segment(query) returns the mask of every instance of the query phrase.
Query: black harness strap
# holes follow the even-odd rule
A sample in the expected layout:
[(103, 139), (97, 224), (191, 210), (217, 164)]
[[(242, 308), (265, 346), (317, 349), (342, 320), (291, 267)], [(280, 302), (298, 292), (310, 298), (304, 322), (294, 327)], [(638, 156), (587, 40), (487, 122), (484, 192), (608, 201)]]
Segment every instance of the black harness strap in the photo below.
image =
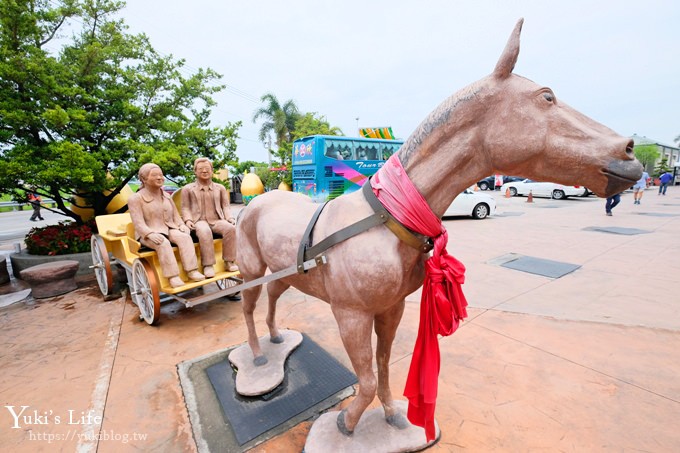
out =
[(312, 235), (313, 229), (322, 211), (328, 202), (327, 201), (317, 208), (310, 221), (304, 233), (298, 249), (297, 260), (297, 269), (298, 273), (303, 273), (307, 272), (304, 268), (303, 263), (308, 259), (307, 256), (309, 256), (308, 249), (311, 245), (312, 241)]
[(305, 273), (303, 265), (305, 261), (315, 257), (334, 245), (379, 225), (383, 224), (394, 233), (397, 237), (408, 245), (424, 253), (429, 252), (433, 247), (430, 238), (423, 236), (417, 236), (398, 222), (383, 206), (372, 191), (369, 180), (364, 185), (362, 190), (366, 199), (375, 212), (371, 215), (330, 235), (311, 248), (313, 229), (326, 203), (319, 207), (308, 224), (299, 247), (297, 257), (297, 267), (298, 273)]

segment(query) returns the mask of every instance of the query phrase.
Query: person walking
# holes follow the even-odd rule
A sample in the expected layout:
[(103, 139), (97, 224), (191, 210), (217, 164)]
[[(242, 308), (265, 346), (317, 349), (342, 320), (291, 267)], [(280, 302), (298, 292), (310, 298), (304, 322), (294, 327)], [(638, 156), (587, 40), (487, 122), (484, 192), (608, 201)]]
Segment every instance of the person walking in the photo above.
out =
[(665, 196), (668, 184), (669, 184), (673, 177), (670, 173), (666, 171), (659, 177), (660, 184), (659, 188), (658, 195), (663, 195)]
[(28, 196), (28, 200), (32, 207), (33, 212), (29, 220), (32, 221), (45, 220), (41, 215), (41, 204), (42, 198), (35, 192), (30, 192)]
[(641, 205), (640, 201), (644, 193), (644, 191), (647, 187), (647, 181), (649, 178), (649, 174), (645, 171), (643, 171), (641, 178), (637, 181), (633, 187), (634, 195), (634, 204)]
[(612, 216), (612, 212), (613, 208), (617, 206), (620, 202), (621, 198), (621, 194), (620, 193), (613, 195), (610, 197), (606, 198), (606, 203), (605, 208), (607, 217), (608, 216)]

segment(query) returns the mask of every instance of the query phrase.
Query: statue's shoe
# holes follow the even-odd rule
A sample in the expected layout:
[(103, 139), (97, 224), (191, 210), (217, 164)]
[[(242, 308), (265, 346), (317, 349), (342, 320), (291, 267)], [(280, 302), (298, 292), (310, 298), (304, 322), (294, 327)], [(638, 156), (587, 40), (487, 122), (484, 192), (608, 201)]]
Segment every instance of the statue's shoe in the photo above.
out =
[(171, 287), (175, 288), (177, 287), (184, 286), (185, 284), (185, 282), (178, 276), (173, 276), (175, 277), (170, 277), (168, 280)]
[(207, 278), (211, 278), (215, 276), (215, 271), (212, 265), (208, 266), (204, 266), (203, 271), (204, 276)]
[(188, 272), (187, 276), (193, 281), (200, 281), (205, 280), (206, 276), (195, 270), (192, 271)]

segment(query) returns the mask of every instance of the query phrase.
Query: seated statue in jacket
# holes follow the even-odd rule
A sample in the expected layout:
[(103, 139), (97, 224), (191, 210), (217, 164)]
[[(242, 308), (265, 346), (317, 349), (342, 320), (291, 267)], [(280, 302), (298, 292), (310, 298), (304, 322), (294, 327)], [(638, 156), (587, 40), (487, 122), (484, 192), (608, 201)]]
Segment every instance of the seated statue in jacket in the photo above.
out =
[(213, 232), (220, 234), (222, 238), (222, 257), (225, 262), (225, 270), (232, 272), (239, 271), (235, 260), (236, 255), (235, 218), (231, 215), (228, 192), (222, 185), (212, 181), (213, 171), (212, 162), (206, 158), (197, 158), (194, 163), (194, 172), (197, 181), (183, 187), (181, 193), (181, 205), (182, 217), (189, 228), (195, 231), (198, 238), (204, 275), (209, 278), (215, 275), (214, 265), (216, 261), (213, 245)]
[(161, 169), (157, 164), (147, 163), (142, 166), (139, 171), (140, 189), (128, 199), (128, 207), (137, 238), (141, 244), (155, 250), (159, 259), (163, 276), (167, 279), (172, 287), (184, 286), (185, 282), (179, 277), (179, 268), (171, 244), (177, 244), (182, 265), (190, 279), (194, 281), (200, 281), (205, 279), (204, 275), (199, 272), (195, 250), (189, 229), (182, 220), (170, 196), (165, 193), (162, 188), (165, 178)]

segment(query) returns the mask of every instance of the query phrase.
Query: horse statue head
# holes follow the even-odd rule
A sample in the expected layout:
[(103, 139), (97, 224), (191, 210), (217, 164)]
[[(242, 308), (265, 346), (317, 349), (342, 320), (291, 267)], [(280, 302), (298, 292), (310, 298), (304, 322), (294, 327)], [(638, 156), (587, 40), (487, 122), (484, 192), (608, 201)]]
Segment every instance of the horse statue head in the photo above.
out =
[[(642, 166), (634, 157), (632, 140), (618, 134), (574, 109), (558, 98), (551, 88), (539, 85), (529, 79), (513, 73), (519, 52), (520, 35), (523, 23), (521, 18), (516, 25), (492, 73), (486, 77), (455, 93), (437, 107), (405, 142), (400, 153), (404, 167), (418, 186), (419, 175), (426, 167), (433, 168), (433, 160), (438, 158), (441, 172), (447, 172), (449, 179), (458, 179), (453, 196), (482, 177), (492, 174), (518, 175), (541, 181), (584, 185), (601, 197), (610, 196), (632, 186), (642, 173)], [(423, 186), (418, 187), (426, 198), (438, 190), (434, 185), (437, 175), (430, 174)], [(433, 210), (440, 215), (451, 200), (445, 197), (433, 195)]]

